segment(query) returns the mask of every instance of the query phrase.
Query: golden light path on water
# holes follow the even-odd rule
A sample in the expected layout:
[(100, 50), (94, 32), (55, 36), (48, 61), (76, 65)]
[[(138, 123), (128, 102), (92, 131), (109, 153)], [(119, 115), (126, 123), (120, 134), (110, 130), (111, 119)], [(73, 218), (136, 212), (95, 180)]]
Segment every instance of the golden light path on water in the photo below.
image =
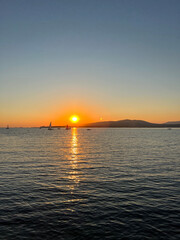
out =
[(78, 171), (78, 141), (77, 132), (77, 128), (72, 128), (71, 131), (71, 143), (70, 154), (70, 158), (71, 170), (69, 172), (69, 179), (71, 179), (72, 180), (74, 184), (70, 186), (69, 186), (72, 191), (78, 184), (80, 180), (80, 179), (77, 169)]

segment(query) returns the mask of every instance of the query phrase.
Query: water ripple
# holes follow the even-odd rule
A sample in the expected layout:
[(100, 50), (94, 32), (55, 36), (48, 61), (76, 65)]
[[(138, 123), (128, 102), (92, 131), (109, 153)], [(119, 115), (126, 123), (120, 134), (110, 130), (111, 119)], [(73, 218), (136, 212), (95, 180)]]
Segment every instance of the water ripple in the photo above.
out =
[(49, 239), (63, 239), (67, 240), (76, 239), (169, 239), (175, 240), (180, 239), (180, 202), (179, 177), (180, 164), (179, 160), (180, 152), (179, 144), (180, 140), (180, 129), (169, 131), (165, 129), (94, 129), (90, 131), (83, 129), (73, 129), (69, 131), (60, 130), (49, 131), (42, 129), (0, 129), (0, 169), (1, 173), (0, 178), (0, 239)]

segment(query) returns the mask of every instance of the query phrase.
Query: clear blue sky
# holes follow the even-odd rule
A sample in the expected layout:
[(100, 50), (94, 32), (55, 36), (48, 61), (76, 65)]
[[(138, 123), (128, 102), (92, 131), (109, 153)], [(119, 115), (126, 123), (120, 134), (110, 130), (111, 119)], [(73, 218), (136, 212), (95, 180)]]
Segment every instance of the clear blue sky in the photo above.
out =
[(162, 122), (172, 120), (180, 120), (180, 0), (174, 0), (36, 0), (0, 0), (0, 118), (0, 126), (4, 126), (7, 122), (17, 125), (36, 125), (48, 119), (58, 122), (63, 114), (67, 107), (74, 113), (89, 109), (92, 120), (97, 120), (101, 117), (105, 120), (115, 120), (127, 118), (136, 119), (142, 119), (155, 122)]

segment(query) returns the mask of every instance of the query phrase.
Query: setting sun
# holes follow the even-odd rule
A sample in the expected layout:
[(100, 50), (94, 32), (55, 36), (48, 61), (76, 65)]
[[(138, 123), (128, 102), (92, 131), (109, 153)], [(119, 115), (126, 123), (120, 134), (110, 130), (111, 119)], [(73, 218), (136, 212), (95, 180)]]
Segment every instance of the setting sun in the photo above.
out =
[(79, 117), (75, 115), (74, 115), (70, 117), (70, 121), (74, 123), (77, 123), (79, 121)]

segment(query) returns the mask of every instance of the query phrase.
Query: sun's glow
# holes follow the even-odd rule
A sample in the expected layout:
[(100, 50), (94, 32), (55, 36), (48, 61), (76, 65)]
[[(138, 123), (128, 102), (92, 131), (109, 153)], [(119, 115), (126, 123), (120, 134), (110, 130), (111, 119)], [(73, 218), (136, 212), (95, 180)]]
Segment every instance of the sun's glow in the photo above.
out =
[(70, 121), (74, 123), (77, 123), (79, 121), (79, 117), (75, 115), (74, 115), (70, 117)]

